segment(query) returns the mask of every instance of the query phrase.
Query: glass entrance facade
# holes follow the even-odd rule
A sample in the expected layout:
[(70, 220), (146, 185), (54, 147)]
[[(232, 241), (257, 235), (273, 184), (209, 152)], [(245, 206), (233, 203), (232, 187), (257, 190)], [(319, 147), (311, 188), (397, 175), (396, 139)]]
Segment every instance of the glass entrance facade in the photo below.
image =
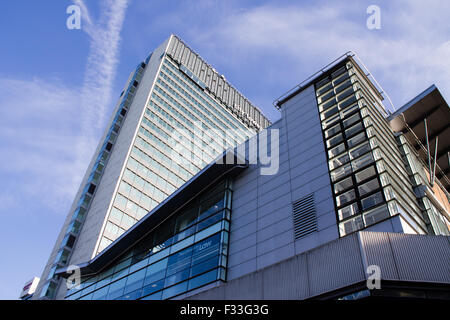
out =
[(66, 300), (102, 300), (169, 299), (212, 282), (219, 280), (225, 281), (228, 249), (229, 227), (231, 211), (231, 190), (229, 180), (224, 180), (171, 216), (155, 228), (133, 248), (127, 252), (105, 271), (99, 274), (83, 278), (79, 288), (69, 289), (66, 294)]

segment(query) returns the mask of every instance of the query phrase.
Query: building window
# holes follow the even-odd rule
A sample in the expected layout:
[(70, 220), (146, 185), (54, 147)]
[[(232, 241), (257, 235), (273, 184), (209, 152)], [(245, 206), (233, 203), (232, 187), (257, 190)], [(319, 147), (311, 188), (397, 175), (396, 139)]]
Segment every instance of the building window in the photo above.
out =
[(372, 165), (375, 161), (372, 151), (371, 142), (368, 141), (368, 134), (362, 120), (359, 100), (361, 88), (358, 77), (350, 72), (347, 68), (352, 68), (351, 63), (347, 64), (315, 83), (318, 108), (322, 125), (324, 142), (327, 151), (329, 171), (333, 189), (336, 212), (339, 223), (339, 231), (341, 236), (357, 231), (385, 218), (387, 210), (382, 210), (381, 204), (386, 202), (387, 196), (381, 191), (382, 187), (376, 166)]
[[(69, 290), (65, 299), (167, 299), (217, 280), (225, 280), (229, 232), (231, 188), (227, 180), (219, 183), (213, 188), (196, 198), (152, 231), (107, 270), (96, 276), (82, 280), (82, 290)], [(118, 216), (122, 215), (122, 225), (126, 219), (131, 218), (115, 209), (113, 214)], [(108, 224), (105, 231), (118, 232), (116, 225)], [(99, 246), (105, 248), (110, 242), (103, 243), (104, 238)]]

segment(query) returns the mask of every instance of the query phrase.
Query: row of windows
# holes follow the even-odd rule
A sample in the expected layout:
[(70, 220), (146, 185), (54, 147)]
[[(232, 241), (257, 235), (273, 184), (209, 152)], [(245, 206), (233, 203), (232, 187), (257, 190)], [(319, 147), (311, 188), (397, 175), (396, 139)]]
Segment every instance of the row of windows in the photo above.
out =
[[(132, 183), (134, 178), (134, 182), (138, 180), (142, 181), (143, 179), (132, 172), (126, 168), (126, 173), (124, 174), (124, 178), (121, 182), (119, 186), (119, 191), (125, 198), (130, 199), (138, 203), (145, 208), (151, 209), (164, 200), (168, 195), (152, 184), (146, 181), (145, 180), (141, 190), (137, 189), (138, 188), (132, 186), (132, 184), (136, 185), (136, 183)], [(157, 180), (161, 179), (159, 176)], [(164, 183), (168, 183), (165, 180)]]
[(365, 227), (389, 213), (385, 204), (385, 211), (379, 209), (380, 205), (384, 203), (385, 199), (374, 162), (371, 141), (368, 140), (361, 114), (358, 100), (360, 88), (357, 79), (349, 74), (347, 66), (343, 66), (332, 74), (330, 78), (325, 78), (316, 84), (316, 92), (328, 159), (331, 180), (333, 184), (333, 189), (338, 218), (340, 222), (339, 226), (341, 236)]
[[(158, 83), (170, 91), (170, 93), (190, 107), (197, 115), (212, 126), (218, 129), (220, 124), (225, 130), (232, 130), (238, 131), (237, 127), (231, 124), (231, 128), (225, 124), (215, 116), (206, 108), (199, 102), (190, 95), (187, 91), (182, 88), (173, 80), (162, 71), (161, 70), (160, 77), (165, 80), (158, 79)], [(163, 66), (163, 70), (169, 74), (179, 82), (184, 83), (175, 75), (169, 70)], [(178, 91), (171, 90), (172, 87)], [(215, 109), (208, 104), (207, 104), (210, 108)], [(220, 119), (225, 119), (222, 115)], [(197, 108), (194, 107), (197, 106)]]
[[(153, 109), (163, 116), (174, 125), (181, 129), (184, 132), (188, 134), (193, 138), (195, 137), (193, 131), (178, 121), (171, 115), (165, 110), (159, 106), (153, 101), (151, 100), (149, 104)], [(208, 152), (209, 155), (213, 158), (218, 154), (223, 151), (223, 147), (218, 144), (213, 138), (203, 133), (202, 137), (202, 142), (203, 150)], [(155, 114), (148, 109), (145, 109), (147, 114)], [(192, 123), (189, 120), (190, 127), (194, 127)], [(184, 121), (186, 124), (187, 119), (185, 118), (186, 121)], [(178, 112), (175, 110), (171, 110), (172, 111)], [(205, 156), (202, 158), (208, 158)], [(195, 130), (198, 131), (200, 130)]]
[[(184, 139), (180, 141), (174, 140), (178, 137), (168, 135), (160, 129), (153, 124), (146, 124), (146, 125), (153, 129), (157, 133), (165, 139), (161, 139), (155, 135), (150, 131), (143, 127), (139, 127), (139, 133), (147, 138), (157, 145), (159, 149), (165, 152), (165, 154), (173, 155), (177, 154), (177, 157), (171, 157), (175, 160), (177, 160), (178, 164), (182, 164), (184, 168), (187, 168), (193, 174), (199, 171), (203, 166), (208, 164), (201, 159), (193, 152), (194, 148), (190, 146), (186, 149), (186, 145), (190, 145), (193, 143), (190, 141), (185, 141), (188, 139)], [(176, 151), (174, 148), (181, 149)]]
[[(146, 260), (142, 260), (139, 266), (133, 265), (112, 274), (97, 282), (95, 286), (88, 287), (67, 298), (70, 299), (91, 300), (138, 299), (150, 295), (154, 295), (148, 299), (155, 298), (155, 293), (160, 292), (160, 299), (167, 299), (202, 285), (216, 280), (221, 277), (224, 281), (224, 275), (218, 273), (219, 268), (223, 268), (226, 264), (226, 252), (221, 244), (221, 238), (226, 236), (227, 232), (223, 231), (208, 238), (170, 255), (156, 262), (151, 262), (151, 257)], [(188, 284), (187, 288), (179, 284)], [(137, 272), (135, 268), (140, 268)], [(205, 274), (208, 274), (205, 280)]]
[(148, 168), (143, 164), (131, 157), (128, 158), (127, 168), (124, 173), (124, 177), (132, 185), (145, 192), (147, 195), (152, 196), (154, 191), (152, 188), (156, 188), (168, 195), (172, 193), (184, 183), (184, 181), (172, 172), (165, 168), (156, 172)]
[[(209, 138), (210, 140), (209, 144), (217, 150), (224, 150), (224, 145), (226, 145), (226, 140), (220, 145), (215, 141), (211, 134), (219, 134), (209, 128), (201, 121), (201, 128), (197, 127), (197, 125), (194, 126), (194, 123), (190, 121), (180, 113), (177, 109), (173, 107), (157, 94), (153, 91), (152, 97), (161, 105), (167, 110), (178, 117), (176, 118), (180, 119), (188, 125), (194, 130), (201, 130), (203, 134)], [(173, 103), (177, 105), (178, 103), (170, 97), (166, 97), (166, 93), (156, 85), (154, 90), (158, 92), (163, 96)], [(193, 115), (189, 113), (189, 115), (193, 120), (195, 122), (199, 122)]]
[[(231, 132), (227, 128), (221, 129), (213, 122), (204, 115), (200, 113), (201, 118), (203, 118), (203, 121), (198, 118), (194, 114), (184, 107), (185, 104), (190, 107), (195, 113), (199, 114), (199, 111), (195, 108), (188, 102), (177, 93), (172, 90), (169, 85), (162, 81), (161, 82), (161, 86), (165, 87), (167, 90), (163, 89), (156, 84), (154, 90), (160, 94), (172, 104), (176, 105), (176, 106), (192, 119), (193, 122), (201, 123), (203, 130), (209, 133), (214, 132), (217, 134), (221, 134), (223, 139), (228, 146), (233, 146), (237, 143), (236, 138), (241, 142), (245, 140), (237, 137), (236, 136), (236, 132), (232, 132), (235, 134), (233, 136), (229, 134)], [(184, 103), (180, 103), (167, 93), (168, 90), (171, 94)], [(206, 127), (207, 123), (210, 127)], [(214, 130), (210, 129), (213, 128)]]
[[(111, 243), (110, 240), (114, 240), (130, 227), (144, 216), (159, 203), (163, 201), (167, 196), (176, 190), (168, 181), (160, 177), (132, 158), (130, 157), (124, 174), (123, 179), (119, 185), (119, 192), (115, 197), (114, 206), (111, 210), (109, 217), (109, 221), (105, 227), (104, 236), (109, 239), (102, 241), (100, 246), (102, 250)], [(144, 179), (127, 168), (138, 171), (147, 178)], [(167, 194), (158, 189), (154, 185), (166, 190)]]
[[(184, 111), (185, 113), (190, 115), (194, 122), (200, 122), (208, 124), (212, 128), (216, 129), (217, 131), (221, 133), (223, 139), (227, 138), (225, 131), (230, 130), (226, 127), (221, 128), (204, 114), (187, 101), (187, 100), (175, 91), (173, 90), (171, 86), (164, 81), (160, 77), (157, 81), (163, 89), (158, 86), (154, 86), (160, 89), (165, 97), (172, 102), (175, 102), (176, 105), (182, 107), (180, 109)], [(183, 106), (188, 106), (191, 111), (189, 111)], [(181, 104), (176, 101), (175, 99), (181, 100)], [(227, 141), (228, 143), (233, 144), (233, 141)], [(171, 94), (169, 96), (168, 92)]]
[[(169, 124), (153, 112), (150, 111), (150, 109), (146, 108), (145, 115), (150, 117), (162, 127), (173, 134), (174, 132), (178, 135), (183, 136), (183, 138), (192, 143), (195, 150), (194, 154), (200, 157), (205, 163), (209, 163), (218, 153), (218, 151), (216, 151), (210, 146), (211, 142), (214, 142), (214, 139), (208, 137), (204, 134), (200, 132), (196, 132), (196, 135), (189, 129), (184, 126), (167, 113), (153, 103), (155, 108), (172, 122), (176, 121), (176, 126), (182, 130), (177, 131), (173, 126)], [(201, 146), (199, 145), (201, 140)]]
[[(185, 81), (181, 81), (181, 80), (176, 78), (178, 77), (172, 73), (172, 77), (178, 81), (184, 88), (190, 92), (190, 94), (194, 96), (205, 105), (207, 105), (209, 108), (232, 128), (237, 129), (236, 125), (240, 127), (243, 132), (251, 133), (255, 133), (252, 130), (246, 127), (238, 120), (233, 117), (234, 123), (232, 123), (229, 117), (225, 116), (218, 111), (224, 109), (224, 107), (220, 105), (213, 99), (209, 96), (196, 88), (194, 90), (191, 86), (187, 85), (187, 78), (184, 74), (180, 73), (177, 69), (173, 64), (166, 60), (165, 64), (175, 72), (181, 76)], [(170, 70), (168, 70), (163, 64), (163, 70), (170, 74)], [(227, 112), (225, 109), (224, 111), (225, 115)], [(249, 113), (251, 113), (249, 109)]]
[[(168, 172), (172, 171), (175, 174), (182, 179), (186, 181), (192, 177), (198, 170), (192, 173), (188, 171), (179, 165), (177, 161), (173, 160), (167, 155), (163, 153), (142, 138), (138, 136), (136, 139), (136, 143), (134, 147), (132, 152), (136, 153), (139, 157), (144, 159), (156, 172), (161, 173), (160, 176), (164, 178), (168, 176)], [(144, 156), (139, 153), (141, 149), (145, 154)], [(152, 157), (159, 158), (159, 160), (156, 160)]]
[(346, 235), (362, 229), (374, 224), (389, 217), (389, 210), (385, 204), (365, 212), (361, 215), (358, 215), (339, 224), (339, 230), (341, 237)]

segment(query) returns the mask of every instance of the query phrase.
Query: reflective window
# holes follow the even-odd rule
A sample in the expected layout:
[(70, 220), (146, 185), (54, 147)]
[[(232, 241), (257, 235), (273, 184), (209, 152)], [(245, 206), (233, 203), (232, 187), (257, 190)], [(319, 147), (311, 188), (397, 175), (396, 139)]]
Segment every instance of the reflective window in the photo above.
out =
[(357, 217), (344, 221), (346, 222), (342, 222), (339, 224), (340, 234), (342, 235), (346, 235), (361, 229), (364, 228), (364, 224), (361, 216), (355, 216)]
[(378, 192), (366, 198), (363, 198), (361, 201), (363, 210), (365, 210), (375, 206), (383, 202), (383, 197), (381, 192)]
[(360, 120), (361, 118), (358, 112), (347, 119), (343, 121), (343, 124), (345, 128), (347, 128), (351, 126), (353, 124)]
[(358, 123), (345, 130), (345, 133), (346, 137), (349, 137), (353, 135), (358, 132), (363, 130), (363, 126), (361, 122)]
[(352, 166), (355, 171), (373, 162), (374, 161), (373, 157), (371, 153), (369, 153), (357, 159), (352, 161)]
[[(67, 299), (120, 299), (124, 300), (145, 298), (146, 299), (167, 299), (191, 289), (218, 280), (225, 280), (225, 272), (228, 237), (230, 209), (224, 205), (231, 196), (231, 192), (228, 188), (228, 182), (223, 181), (190, 204), (175, 214), (146, 236), (111, 267), (97, 276), (82, 280), (82, 291), (73, 289), (67, 292)], [(118, 226), (108, 223), (105, 231), (112, 233), (117, 231)], [(133, 219), (126, 215), (122, 215), (122, 224), (127, 219)]]
[(336, 197), (336, 201), (338, 206), (340, 206), (352, 201), (356, 198), (356, 195), (354, 190), (350, 190)]
[(349, 177), (335, 184), (334, 185), (334, 191), (335, 193), (339, 193), (347, 189), (353, 185), (352, 177)]
[(351, 165), (349, 164), (347, 164), (343, 166), (338, 168), (331, 172), (330, 173), (330, 174), (332, 181), (336, 181), (346, 176), (352, 172)]
[(362, 132), (351, 138), (347, 140), (347, 141), (349, 148), (351, 148), (357, 145), (363, 141), (366, 140), (366, 137), (364, 132)]
[(334, 146), (339, 143), (343, 141), (343, 137), (342, 134), (338, 134), (331, 138), (332, 139), (327, 140), (327, 147), (329, 147), (329, 148)]
[(359, 186), (358, 185), (358, 189), (360, 196), (370, 193), (380, 188), (380, 186), (377, 178), (375, 178)]
[(339, 219), (342, 220), (343, 220), (349, 217), (357, 214), (360, 212), (358, 207), (357, 203), (352, 203), (354, 204), (351, 204), (338, 210)]
[(329, 157), (331, 158), (345, 151), (346, 149), (344, 144), (343, 143), (333, 148), (328, 151)]
[(365, 180), (375, 175), (376, 174), (376, 170), (374, 166), (372, 166), (370, 167), (365, 169), (355, 174), (356, 180), (358, 182), (364, 181)]
[(366, 226), (371, 225), (389, 217), (389, 211), (386, 205), (384, 205), (368, 211), (363, 214), (364, 222)]
[(329, 129), (325, 130), (325, 137), (327, 138), (331, 136), (332, 136), (338, 132), (340, 132), (341, 129), (340, 124), (338, 124), (334, 126)]
[(368, 152), (371, 150), (369, 142), (366, 142), (350, 150), (349, 152), (351, 159), (355, 159)]
[(329, 161), (329, 165), (331, 171), (332, 170), (348, 162), (349, 162), (350, 159), (347, 153), (341, 155), (336, 157)]

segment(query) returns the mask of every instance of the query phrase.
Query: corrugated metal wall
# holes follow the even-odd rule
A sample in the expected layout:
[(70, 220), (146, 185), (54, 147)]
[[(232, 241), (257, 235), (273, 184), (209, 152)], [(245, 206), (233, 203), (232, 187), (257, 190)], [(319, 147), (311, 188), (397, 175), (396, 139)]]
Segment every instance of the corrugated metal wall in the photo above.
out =
[(190, 299), (303, 299), (315, 296), (349, 286), (365, 280), (367, 276), (366, 271), (368, 265), (376, 265), (380, 267), (382, 280), (412, 281), (450, 284), (450, 237), (446, 236), (417, 235), (363, 231), (334, 241), (271, 266), (187, 298)]

